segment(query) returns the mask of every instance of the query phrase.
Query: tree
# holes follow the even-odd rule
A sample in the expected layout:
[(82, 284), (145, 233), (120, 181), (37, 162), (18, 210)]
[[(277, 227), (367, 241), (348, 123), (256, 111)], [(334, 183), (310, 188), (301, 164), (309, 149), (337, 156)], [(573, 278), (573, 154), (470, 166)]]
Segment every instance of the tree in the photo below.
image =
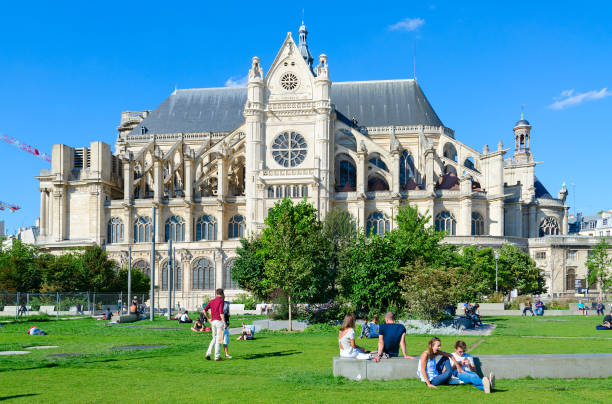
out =
[(119, 288), (116, 268), (118, 264), (114, 261), (109, 259), (107, 252), (103, 250), (100, 246), (97, 245), (85, 248), (81, 255), (81, 276), (84, 284), (87, 284), (87, 290), (96, 292), (113, 291)]
[(38, 292), (42, 285), (44, 271), (51, 258), (48, 254), (42, 254), (36, 246), (25, 244), (14, 238), (10, 247), (2, 250), (0, 243), (0, 290), (7, 291), (32, 292)]
[(341, 267), (341, 263), (348, 252), (348, 249), (355, 243), (357, 236), (356, 224), (352, 219), (349, 213), (343, 210), (338, 207), (334, 207), (326, 216), (323, 222), (323, 235), (330, 249), (329, 263), (330, 267), (331, 290), (332, 298), (337, 294), (336, 283)]
[(537, 268), (535, 261), (531, 258), (529, 254), (521, 250), (517, 247), (511, 244), (504, 244), (500, 251), (500, 256), (497, 270), (508, 271), (507, 284), (509, 288), (505, 290), (507, 294), (513, 289), (518, 289), (520, 294), (540, 294), (546, 292), (545, 279), (542, 269)]
[(276, 203), (269, 212), (265, 222), (267, 226), (263, 231), (261, 242), (262, 246), (261, 253), (264, 258), (264, 285), (271, 289), (279, 289), (287, 296), (289, 309), (289, 331), (292, 331), (292, 316), (291, 311), (292, 299), (296, 302), (311, 302), (326, 294), (330, 285), (329, 262), (329, 252), (321, 231), (321, 222), (317, 219), (316, 212), (313, 206), (304, 200), (296, 205), (289, 199), (284, 199)]
[[(145, 274), (137, 267), (131, 267), (131, 291), (134, 293), (146, 293), (150, 291), (150, 278)], [(128, 268), (122, 268), (118, 274), (118, 283), (120, 286), (121, 290), (127, 290), (128, 286)]]
[(588, 272), (587, 278), (590, 286), (597, 283), (600, 285), (600, 298), (603, 293), (612, 289), (612, 257), (608, 254), (608, 250), (612, 249), (612, 246), (606, 242), (606, 241), (603, 237), (593, 250), (591, 250), (587, 259), (586, 264)]
[(79, 253), (73, 251), (63, 254), (52, 259), (46, 269), (44, 278), (45, 282), (44, 291), (52, 292), (55, 291), (88, 291), (88, 285), (86, 281), (82, 276), (82, 268), (81, 257)]
[(396, 248), (389, 238), (376, 235), (367, 238), (362, 231), (353, 246), (349, 247), (347, 253), (342, 262), (343, 268), (340, 276), (341, 294), (345, 299), (353, 303), (357, 311), (362, 312), (378, 313), (388, 310), (389, 306), (398, 305), (400, 298), (399, 282), (402, 275), (397, 271), (399, 264), (396, 254)]
[(418, 258), (415, 263), (399, 270), (402, 276), (400, 283), (403, 298), (406, 304), (406, 311), (416, 317), (434, 324), (448, 316), (445, 309), (462, 301), (476, 300), (479, 296), (475, 283), (471, 275), (463, 272), (461, 268), (439, 268), (428, 266), (422, 258)]
[(249, 291), (259, 299), (265, 299), (271, 291), (265, 281), (264, 264), (264, 260), (263, 253), (259, 251), (262, 249), (261, 237), (252, 237), (248, 239), (240, 239), (241, 245), (237, 250), (237, 256), (231, 269), (231, 276), (233, 280), (237, 282), (241, 289)]

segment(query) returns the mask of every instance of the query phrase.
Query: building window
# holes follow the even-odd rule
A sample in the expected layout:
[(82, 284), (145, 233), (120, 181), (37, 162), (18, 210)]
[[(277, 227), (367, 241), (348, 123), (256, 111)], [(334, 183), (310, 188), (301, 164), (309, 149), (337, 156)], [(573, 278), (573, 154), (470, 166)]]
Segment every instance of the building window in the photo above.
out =
[(227, 290), (230, 290), (239, 289), (239, 287), (237, 283), (233, 281), (232, 277), (231, 276), (231, 270), (234, 264), (235, 259), (229, 259), (225, 265), (224, 269), (224, 273), (223, 288)]
[(244, 237), (246, 222), (244, 216), (236, 215), (229, 219), (228, 226), (228, 238), (232, 239)]
[(196, 241), (206, 240), (211, 241), (217, 240), (217, 225), (216, 220), (213, 216), (209, 215), (204, 215), (197, 219), (196, 224)]
[(471, 226), (471, 234), (477, 236), (483, 235), (485, 234), (484, 229), (484, 220), (482, 216), (480, 214), (476, 213), (472, 213)]
[(378, 154), (374, 154), (374, 157), (373, 157), (369, 159), (369, 163), (370, 163), (377, 167), (383, 169), (381, 170), (389, 171), (386, 164)]
[(290, 91), (291, 91), (297, 88), (298, 83), (298, 79), (296, 75), (290, 72), (285, 74), (281, 77), (281, 85), (285, 90)]
[(179, 216), (172, 216), (166, 220), (165, 227), (165, 240), (166, 242), (170, 240), (180, 242), (185, 240), (185, 223), (183, 218)]
[(267, 191), (268, 197), (269, 198), (274, 198), (274, 188), (272, 187), (268, 187)]
[(354, 192), (356, 189), (356, 169), (354, 165), (350, 162), (346, 160), (341, 160), (339, 166), (339, 175), (338, 182), (336, 186), (337, 192)]
[[(173, 273), (172, 275), (174, 279), (174, 290), (178, 291), (182, 290), (182, 275), (181, 271), (180, 262), (176, 261), (175, 260), (174, 265)], [(161, 278), (161, 291), (168, 291), (168, 260), (162, 265)]]
[(200, 258), (194, 262), (192, 272), (192, 290), (211, 290), (215, 288), (214, 273), (215, 271), (213, 266), (209, 260), (205, 258)]
[(276, 198), (278, 199), (282, 198), (282, 186), (276, 186), (276, 190), (275, 188), (276, 194)]
[(134, 243), (145, 243), (150, 242), (151, 238), (151, 219), (148, 217), (140, 217), (135, 221), (134, 228)]
[(566, 290), (575, 290), (576, 278), (575, 268), (567, 268), (566, 277)]
[(576, 260), (576, 251), (567, 251), (567, 256), (566, 254), (567, 260)]
[(145, 275), (149, 278), (151, 277), (150, 268), (149, 263), (143, 260), (136, 260), (132, 265), (133, 270), (134, 268), (138, 269)]
[(122, 221), (120, 218), (114, 217), (109, 220), (108, 225), (108, 243), (118, 243), (123, 242), (124, 236), (124, 226)]
[(546, 252), (544, 251), (537, 251), (535, 254), (535, 259), (537, 260), (541, 260), (546, 259)]
[(272, 145), (272, 154), (276, 162), (283, 167), (294, 167), (302, 163), (305, 159), (307, 152), (307, 146), (306, 142), (302, 136), (295, 132), (285, 132), (277, 136)]
[(366, 233), (369, 237), (374, 234), (378, 234), (379, 236), (383, 236), (385, 232), (390, 231), (390, 221), (388, 217), (382, 212), (376, 211), (369, 216), (366, 222)]
[(443, 211), (436, 216), (435, 223), (435, 227), (436, 231), (444, 231), (451, 235), (456, 235), (456, 220), (452, 214), (447, 211)]
[(559, 235), (559, 226), (557, 220), (553, 217), (545, 217), (547, 218), (543, 219), (540, 225), (540, 237), (543, 237), (547, 235)]
[(408, 180), (412, 177), (414, 177), (414, 163), (412, 157), (408, 151), (404, 150), (400, 158), (400, 185), (402, 189), (405, 189), (408, 184)]
[(285, 198), (291, 198), (291, 188), (288, 184), (286, 187), (285, 185)]
[(302, 188), (302, 196), (303, 198), (307, 198), (308, 196), (308, 187), (307, 185), (303, 185)]

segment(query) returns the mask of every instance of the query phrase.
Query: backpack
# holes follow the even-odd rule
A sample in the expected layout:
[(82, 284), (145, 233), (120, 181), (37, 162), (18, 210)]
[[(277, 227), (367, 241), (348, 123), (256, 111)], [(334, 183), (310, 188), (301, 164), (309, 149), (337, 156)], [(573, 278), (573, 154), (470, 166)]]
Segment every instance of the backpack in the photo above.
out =
[(224, 317), (225, 321), (227, 327), (229, 327), (230, 321), (230, 304), (228, 301), (224, 301), (223, 310)]

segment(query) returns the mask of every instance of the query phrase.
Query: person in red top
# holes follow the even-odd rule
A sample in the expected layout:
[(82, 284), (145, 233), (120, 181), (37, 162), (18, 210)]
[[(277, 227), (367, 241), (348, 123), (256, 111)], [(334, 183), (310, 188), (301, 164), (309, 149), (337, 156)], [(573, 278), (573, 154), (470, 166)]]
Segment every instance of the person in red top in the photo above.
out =
[[(220, 361), (224, 360), (220, 356), (220, 347), (223, 342), (223, 338), (225, 326), (225, 320), (223, 312), (224, 300), (224, 293), (223, 289), (216, 289), (216, 297), (205, 306), (203, 313), (211, 324), (212, 332), (212, 339), (209, 345), (206, 355), (206, 359), (210, 361), (213, 347), (214, 345), (215, 353), (215, 361)], [(208, 312), (209, 308), (211, 313), (209, 318)]]

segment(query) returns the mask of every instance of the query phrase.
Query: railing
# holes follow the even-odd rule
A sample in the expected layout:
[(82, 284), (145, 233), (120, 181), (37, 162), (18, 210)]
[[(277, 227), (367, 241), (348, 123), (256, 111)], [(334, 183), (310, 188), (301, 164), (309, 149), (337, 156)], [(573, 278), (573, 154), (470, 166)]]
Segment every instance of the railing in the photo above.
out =
[(312, 176), (316, 175), (316, 169), (266, 169), (261, 171), (262, 176), (295, 176), (299, 175), (303, 176), (312, 175)]

